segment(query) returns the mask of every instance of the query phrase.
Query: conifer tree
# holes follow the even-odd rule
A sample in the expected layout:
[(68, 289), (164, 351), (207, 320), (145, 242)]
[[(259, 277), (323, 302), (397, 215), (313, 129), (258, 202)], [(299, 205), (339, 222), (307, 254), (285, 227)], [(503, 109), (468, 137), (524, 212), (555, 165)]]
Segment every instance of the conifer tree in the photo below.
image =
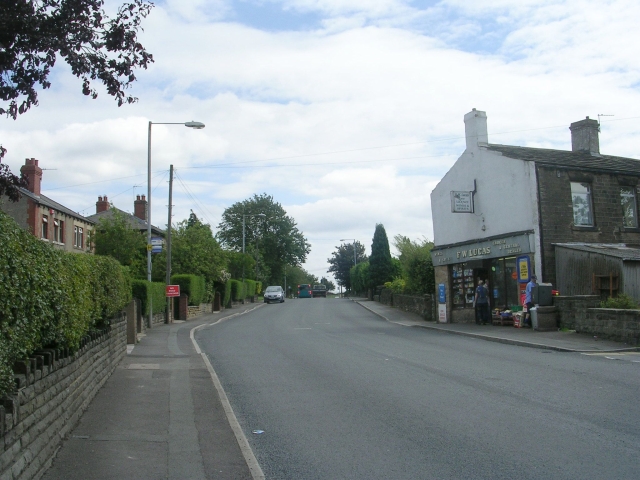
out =
[(390, 252), (388, 238), (384, 226), (377, 223), (372, 242), (371, 253), (369, 260), (369, 286), (372, 288), (382, 285), (386, 282), (393, 279), (394, 268)]

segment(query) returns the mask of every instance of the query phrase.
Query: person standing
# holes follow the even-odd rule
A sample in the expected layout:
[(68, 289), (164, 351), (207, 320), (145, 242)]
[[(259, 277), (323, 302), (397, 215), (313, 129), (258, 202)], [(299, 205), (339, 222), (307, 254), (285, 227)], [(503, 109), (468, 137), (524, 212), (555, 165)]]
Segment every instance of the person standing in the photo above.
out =
[(534, 306), (532, 292), (533, 288), (538, 284), (536, 283), (537, 277), (534, 275), (532, 275), (529, 282), (527, 284), (525, 290), (525, 303), (527, 308), (527, 312), (525, 318), (524, 324), (527, 326), (532, 327), (531, 310)]
[(475, 295), (475, 303), (478, 313), (479, 323), (486, 325), (489, 320), (489, 304), (488, 291), (484, 284), (483, 280), (479, 280)]

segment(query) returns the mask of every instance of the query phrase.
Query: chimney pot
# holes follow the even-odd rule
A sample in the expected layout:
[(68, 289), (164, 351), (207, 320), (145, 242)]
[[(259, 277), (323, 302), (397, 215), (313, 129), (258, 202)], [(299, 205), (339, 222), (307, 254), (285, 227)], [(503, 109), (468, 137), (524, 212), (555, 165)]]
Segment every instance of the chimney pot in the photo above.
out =
[(141, 220), (146, 221), (147, 219), (147, 204), (146, 199), (144, 195), (138, 195), (134, 203), (134, 215)]
[(25, 165), (22, 166), (20, 172), (27, 178), (28, 184), (27, 189), (31, 192), (40, 197), (41, 191), (42, 174), (43, 170), (38, 166), (38, 161), (34, 158), (27, 158), (25, 161)]
[(474, 107), (471, 112), (467, 113), (464, 117), (465, 128), (466, 146), (467, 150), (477, 149), (479, 143), (488, 144), (487, 119), (486, 112), (477, 110)]
[(584, 120), (572, 123), (570, 126), (572, 146), (572, 151), (577, 152), (588, 152), (594, 155), (600, 155), (599, 148), (599, 133), (600, 129), (599, 124), (596, 120), (591, 119), (587, 116)]

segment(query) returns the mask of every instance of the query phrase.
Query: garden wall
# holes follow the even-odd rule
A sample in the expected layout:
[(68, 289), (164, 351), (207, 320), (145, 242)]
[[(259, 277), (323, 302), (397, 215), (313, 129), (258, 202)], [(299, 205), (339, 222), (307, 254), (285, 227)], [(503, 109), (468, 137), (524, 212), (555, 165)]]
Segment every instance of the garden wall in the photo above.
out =
[(28, 480), (39, 477), (48, 467), (64, 438), (75, 425), (95, 395), (125, 355), (127, 342), (126, 317), (124, 313), (111, 321), (111, 325), (99, 333), (85, 338), (83, 346), (73, 355), (57, 350), (42, 350), (24, 365), (23, 372), (18, 378), (21, 387), (14, 395), (4, 398), (0, 407), (0, 480)]
[(601, 301), (600, 296), (578, 296), (554, 297), (553, 301), (558, 310), (559, 327), (582, 333), (598, 336), (599, 338), (612, 340), (626, 343), (630, 345), (640, 345), (640, 310), (630, 310), (598, 308)]
[(419, 314), (425, 321), (436, 321), (435, 303), (433, 295), (428, 295), (416, 296), (393, 293), (391, 289), (383, 288), (380, 292), (379, 296), (376, 294), (376, 300), (386, 305), (392, 306), (404, 311)]

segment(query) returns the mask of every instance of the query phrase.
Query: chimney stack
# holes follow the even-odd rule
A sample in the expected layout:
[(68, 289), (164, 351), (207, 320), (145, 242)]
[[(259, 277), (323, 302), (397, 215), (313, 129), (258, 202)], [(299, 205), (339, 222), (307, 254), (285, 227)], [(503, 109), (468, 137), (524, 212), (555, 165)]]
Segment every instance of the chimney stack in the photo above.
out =
[(572, 123), (570, 126), (572, 145), (572, 151), (577, 152), (579, 151), (588, 152), (594, 155), (599, 155), (599, 123), (595, 120), (591, 119), (587, 116), (585, 120)]
[(141, 220), (146, 221), (147, 219), (147, 203), (145, 195), (137, 195), (134, 204), (134, 215)]
[(109, 210), (109, 204), (106, 194), (104, 197), (100, 196), (99, 195), (98, 200), (96, 203), (96, 214), (105, 211)]
[(488, 144), (487, 119), (486, 112), (482, 111), (477, 111), (474, 107), (471, 112), (467, 113), (464, 117), (465, 128), (466, 146), (466, 150), (477, 149), (478, 144)]
[(28, 184), (27, 190), (40, 197), (41, 191), (42, 174), (43, 170), (38, 166), (38, 160), (34, 158), (27, 158), (25, 161), (25, 165), (21, 167), (21, 173), (27, 178)]

